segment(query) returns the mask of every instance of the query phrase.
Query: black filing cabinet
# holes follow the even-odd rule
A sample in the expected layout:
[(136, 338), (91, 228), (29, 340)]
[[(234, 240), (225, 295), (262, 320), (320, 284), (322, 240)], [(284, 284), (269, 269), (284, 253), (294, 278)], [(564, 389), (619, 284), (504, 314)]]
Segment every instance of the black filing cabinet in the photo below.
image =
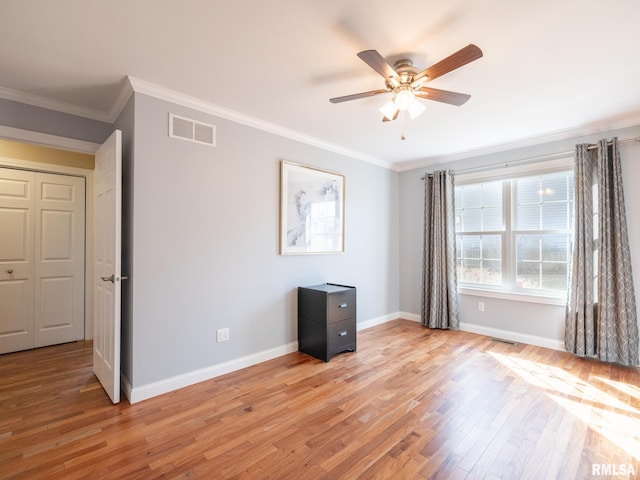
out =
[(299, 351), (303, 352), (325, 361), (329, 361), (335, 354), (347, 351), (356, 351), (356, 287), (327, 283), (320, 285), (298, 288), (298, 339)]

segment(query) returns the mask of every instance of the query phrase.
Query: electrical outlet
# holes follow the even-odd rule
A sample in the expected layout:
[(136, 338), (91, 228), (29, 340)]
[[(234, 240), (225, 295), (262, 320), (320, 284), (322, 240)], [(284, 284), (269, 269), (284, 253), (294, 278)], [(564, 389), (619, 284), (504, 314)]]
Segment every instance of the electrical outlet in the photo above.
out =
[(485, 311), (485, 306), (484, 302), (478, 302), (478, 311), (483, 312)]
[(217, 342), (221, 342), (228, 341), (230, 338), (229, 328), (221, 328), (223, 329), (218, 329), (216, 333), (217, 334), (216, 339)]

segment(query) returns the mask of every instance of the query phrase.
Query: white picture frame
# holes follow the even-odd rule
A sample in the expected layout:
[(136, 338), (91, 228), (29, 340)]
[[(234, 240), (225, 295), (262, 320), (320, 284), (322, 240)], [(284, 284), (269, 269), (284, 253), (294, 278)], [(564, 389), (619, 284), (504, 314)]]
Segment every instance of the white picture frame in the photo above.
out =
[(333, 254), (344, 252), (345, 175), (282, 160), (281, 166), (280, 213), (280, 255)]

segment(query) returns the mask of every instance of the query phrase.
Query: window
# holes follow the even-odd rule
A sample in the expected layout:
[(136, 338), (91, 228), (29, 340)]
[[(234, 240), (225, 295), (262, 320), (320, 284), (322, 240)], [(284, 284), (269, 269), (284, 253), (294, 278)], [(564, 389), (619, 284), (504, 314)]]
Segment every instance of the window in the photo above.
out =
[(566, 168), (562, 170), (524, 173), (512, 178), (475, 180), (456, 181), (455, 195), (456, 211), (456, 253), (458, 281), (461, 287), (471, 287), (489, 290), (517, 292), (559, 297), (566, 295), (571, 254), (571, 241), (573, 222), (573, 171)]

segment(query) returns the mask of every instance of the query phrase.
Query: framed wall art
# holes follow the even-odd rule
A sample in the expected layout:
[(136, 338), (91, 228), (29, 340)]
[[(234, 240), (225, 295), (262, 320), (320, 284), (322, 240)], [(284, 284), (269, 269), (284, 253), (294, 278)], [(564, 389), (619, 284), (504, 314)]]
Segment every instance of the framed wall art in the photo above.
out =
[(345, 179), (343, 175), (282, 160), (281, 165), (280, 219), (280, 255), (305, 254), (324, 254), (344, 252), (344, 243)]

